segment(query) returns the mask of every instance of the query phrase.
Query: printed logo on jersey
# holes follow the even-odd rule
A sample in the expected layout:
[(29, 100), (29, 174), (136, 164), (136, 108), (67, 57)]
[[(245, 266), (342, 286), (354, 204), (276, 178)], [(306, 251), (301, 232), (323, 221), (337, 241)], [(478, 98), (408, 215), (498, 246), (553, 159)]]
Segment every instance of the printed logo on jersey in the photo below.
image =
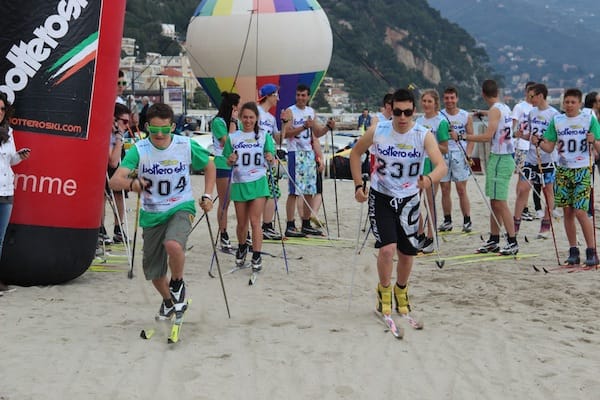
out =
[(164, 175), (168, 175), (176, 173), (180, 173), (186, 171), (187, 165), (177, 160), (164, 160), (166, 161), (156, 162), (150, 166), (146, 165), (142, 165), (142, 175), (153, 175), (157, 176)]
[(378, 143), (376, 147), (377, 149), (377, 153), (383, 156), (393, 157), (398, 158), (420, 158), (423, 154), (411, 145), (407, 144), (399, 144), (395, 146), (389, 145), (382, 145)]
[(3, 4), (3, 36), (10, 40), (0, 40), (0, 89), (15, 106), (16, 114), (9, 122), (17, 130), (87, 139), (98, 40), (101, 0), (20, 0)]

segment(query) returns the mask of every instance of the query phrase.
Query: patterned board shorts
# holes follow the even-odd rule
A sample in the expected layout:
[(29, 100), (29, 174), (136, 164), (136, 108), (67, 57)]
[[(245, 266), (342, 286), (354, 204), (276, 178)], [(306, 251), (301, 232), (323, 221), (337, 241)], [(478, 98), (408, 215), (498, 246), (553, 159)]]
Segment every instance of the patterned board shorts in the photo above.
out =
[(558, 166), (556, 169), (556, 183), (554, 188), (555, 196), (555, 206), (562, 207), (570, 206), (576, 209), (584, 210), (588, 210), (591, 190), (591, 180), (590, 169), (586, 167), (570, 169)]
[(471, 173), (470, 169), (465, 159), (465, 156), (461, 150), (457, 151), (451, 151), (444, 155), (444, 159), (448, 167), (448, 171), (445, 177), (441, 178), (441, 182), (462, 182), (468, 180)]
[(313, 195), (317, 193), (316, 181), (317, 181), (315, 156), (314, 152), (309, 150), (310, 151), (296, 151), (288, 153), (289, 190), (289, 194), (296, 195), (302, 194), (309, 195)]

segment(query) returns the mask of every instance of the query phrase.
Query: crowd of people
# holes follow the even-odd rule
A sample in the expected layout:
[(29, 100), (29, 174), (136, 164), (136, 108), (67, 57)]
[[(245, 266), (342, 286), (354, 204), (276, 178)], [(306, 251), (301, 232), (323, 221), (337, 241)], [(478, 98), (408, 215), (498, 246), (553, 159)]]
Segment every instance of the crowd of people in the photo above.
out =
[[(433, 235), (453, 229), (452, 218), (451, 181), (455, 185), (463, 218), (462, 231), (468, 234), (473, 228), (467, 182), (473, 173), (471, 156), (475, 143), (487, 143), (490, 149), (485, 172), (485, 194), (490, 214), (489, 227), (490, 237), (475, 251), (481, 253), (495, 252), (507, 256), (516, 256), (519, 251), (517, 238), (522, 218), (533, 220), (526, 206), (530, 191), (535, 194), (536, 217), (540, 219), (540, 239), (548, 236), (556, 207), (561, 208), (569, 249), (565, 265), (578, 266), (582, 261), (576, 239), (577, 221), (585, 238), (585, 267), (596, 267), (599, 263), (596, 249), (591, 191), (594, 160), (600, 152), (600, 128), (597, 118), (600, 97), (596, 92), (586, 95), (586, 105), (582, 108), (582, 92), (577, 89), (566, 89), (561, 113), (547, 104), (548, 90), (544, 84), (529, 82), (525, 89), (525, 99), (512, 110), (500, 100), (499, 87), (493, 79), (482, 82), (481, 94), (489, 109), (473, 113), (483, 122), (482, 116), (487, 116), (484, 133), (473, 133), (473, 115), (458, 107), (458, 90), (453, 87), (445, 88), (443, 95), (444, 109), (440, 110), (440, 99), (436, 90), (425, 90), (420, 93), (421, 117), (413, 119), (417, 101), (410, 90), (400, 89), (385, 99), (382, 111), (354, 146), (350, 156), (350, 164), (355, 187), (355, 197), (358, 202), (368, 202), (371, 227), (378, 248), (377, 265), (378, 277), (376, 310), (389, 323), (394, 303), (396, 312), (406, 316), (410, 311), (408, 284), (414, 256), (420, 251), (427, 253), (434, 251)], [(371, 152), (372, 168), (370, 189), (365, 188), (361, 171), (361, 155)], [(441, 189), (443, 221), (436, 229), (435, 199), (438, 185)], [(516, 199), (513, 213), (508, 203), (510, 181), (514, 174), (518, 175)], [(396, 256), (396, 282), (392, 288), (393, 260)], [(505, 231), (506, 243), (500, 247), (501, 229)], [(426, 200), (424, 206), (420, 206), (422, 196)], [(426, 214), (424, 218), (420, 214), (422, 209)]]
[[(555, 207), (562, 209), (570, 254), (565, 262), (571, 265), (582, 263), (576, 237), (575, 219), (579, 223), (586, 242), (584, 265), (598, 265), (590, 198), (594, 158), (600, 150), (600, 126), (596, 117), (600, 106), (598, 93), (588, 93), (582, 110), (582, 92), (574, 88), (565, 91), (562, 114), (547, 103), (547, 86), (532, 81), (525, 86), (525, 99), (511, 109), (500, 100), (498, 84), (491, 79), (482, 83), (482, 96), (489, 108), (472, 114), (458, 106), (459, 94), (455, 87), (447, 87), (441, 97), (435, 89), (421, 91), (418, 100), (412, 90), (402, 89), (384, 95), (381, 110), (372, 117), (365, 108), (357, 123), (364, 134), (355, 142), (349, 158), (357, 202), (369, 202), (368, 218), (378, 251), (377, 312), (389, 317), (394, 306), (399, 314), (409, 314), (408, 282), (415, 254), (433, 252), (436, 234), (453, 230), (452, 182), (456, 190), (464, 234), (473, 231), (467, 183), (473, 173), (471, 157), (475, 143), (488, 143), (490, 148), (486, 169), (485, 194), (490, 211), (488, 239), (475, 251), (516, 257), (519, 251), (517, 238), (522, 220), (540, 219), (539, 237), (548, 237)], [(310, 88), (301, 84), (296, 89), (296, 102), (283, 109), (278, 119), (273, 113), (279, 100), (277, 84), (269, 83), (259, 88), (256, 100), (240, 104), (240, 95), (223, 91), (218, 113), (211, 123), (214, 148), (214, 162), (206, 149), (188, 137), (174, 134), (175, 126), (173, 111), (167, 104), (145, 102), (138, 121), (124, 99), (125, 77), (120, 72), (107, 160), (107, 182), (105, 193), (115, 215), (112, 239), (101, 223), (98, 243), (130, 243), (125, 228), (125, 199), (129, 192), (140, 197), (139, 225), (143, 230), (143, 271), (162, 298), (157, 319), (169, 319), (177, 312), (186, 310), (184, 272), (185, 250), (196, 209), (191, 187), (191, 168), (204, 171), (205, 191), (198, 204), (206, 214), (213, 208), (214, 189), (218, 198), (216, 248), (234, 254), (237, 267), (250, 266), (255, 273), (263, 269), (262, 241), (324, 235), (323, 226), (312, 225), (321, 203), (323, 156), (318, 139), (336, 127), (332, 119), (322, 124), (309, 103)], [(8, 121), (10, 106), (5, 96), (0, 97), (0, 140), (4, 170), (30, 156), (28, 149), (16, 151)], [(14, 188), (8, 178), (0, 186), (0, 240), (8, 224)], [(288, 193), (285, 205), (285, 228), (275, 229), (277, 203), (281, 196), (279, 180), (281, 168), (287, 168)], [(228, 230), (229, 202), (234, 201), (237, 247), (233, 246)], [(370, 188), (363, 182), (362, 155), (371, 154)], [(517, 173), (516, 201), (512, 210), (508, 203), (510, 180)], [(484, 133), (475, 134), (472, 119), (487, 116)], [(438, 225), (436, 205), (437, 188), (441, 188), (441, 220)], [(535, 216), (526, 208), (530, 192), (534, 194)], [(287, 165), (282, 166), (278, 150), (286, 145)], [(396, 283), (391, 284), (396, 256)], [(419, 105), (423, 116), (414, 116)], [(500, 246), (503, 229), (506, 243)]]

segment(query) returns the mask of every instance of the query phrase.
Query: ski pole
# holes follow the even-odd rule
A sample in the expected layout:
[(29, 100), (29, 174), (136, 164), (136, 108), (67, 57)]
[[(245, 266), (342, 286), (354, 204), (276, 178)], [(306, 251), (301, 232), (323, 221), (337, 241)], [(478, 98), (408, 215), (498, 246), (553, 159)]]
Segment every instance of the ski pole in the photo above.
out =
[[(228, 317), (231, 318), (230, 310), (229, 307), (225, 288), (222, 276), (220, 265), (217, 254), (216, 249), (216, 244), (215, 244), (210, 222), (207, 211), (203, 214), (205, 215), (209, 234), (212, 247), (213, 247), (213, 257), (216, 263), (224, 298), (225, 303), (227, 311)], [(212, 268), (212, 262), (211, 265)]]
[(131, 260), (130, 270), (128, 272), (128, 278), (131, 279), (133, 278), (134, 261), (135, 257), (136, 245), (138, 229), (141, 200), (141, 193), (137, 194), (136, 210), (135, 221), (133, 241), (132, 245)]
[[(358, 223), (356, 242), (355, 247), (355, 251), (353, 257), (352, 268), (351, 281), (349, 295), (348, 310), (352, 309), (351, 308), (353, 289), (357, 259), (359, 251), (359, 244), (361, 228), (363, 211), (364, 211), (364, 202), (362, 202), (360, 208)], [(368, 176), (367, 174), (363, 174), (362, 177), (363, 185), (361, 190), (366, 194), (367, 192), (366, 188)]]

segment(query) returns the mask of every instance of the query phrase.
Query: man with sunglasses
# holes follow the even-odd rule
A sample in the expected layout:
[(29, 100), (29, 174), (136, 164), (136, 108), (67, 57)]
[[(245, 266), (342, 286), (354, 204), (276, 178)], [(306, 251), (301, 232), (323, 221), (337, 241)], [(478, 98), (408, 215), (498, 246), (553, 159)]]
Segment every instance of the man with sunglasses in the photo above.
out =
[[(183, 280), (186, 244), (196, 210), (192, 191), (190, 165), (196, 170), (204, 170), (204, 193), (200, 201), (200, 206), (206, 213), (212, 209), (212, 196), (216, 179), (216, 169), (209, 157), (209, 153), (189, 137), (171, 134), (175, 128), (173, 110), (166, 104), (156, 103), (147, 110), (149, 137), (139, 141), (128, 151), (120, 166), (110, 181), (110, 187), (114, 190), (128, 189), (141, 194), (141, 206), (139, 222), (143, 230), (143, 268), (146, 279), (151, 281), (163, 298), (156, 319), (163, 320), (172, 318), (176, 311), (185, 311), (187, 304), (185, 300), (185, 285)], [(167, 269), (171, 271), (171, 280), (167, 278)]]
[[(515, 201), (514, 216), (515, 233), (519, 232), (521, 220), (518, 216), (522, 215), (531, 187), (540, 193), (542, 190), (546, 203), (546, 210), (542, 212), (540, 228), (538, 238), (546, 238), (551, 229), (551, 213), (554, 208), (554, 192), (555, 170), (553, 153), (547, 153), (535, 146), (531, 146), (526, 156), (517, 186), (517, 196)], [(527, 115), (527, 124), (520, 125), (514, 136), (520, 140), (530, 142), (533, 136), (542, 137), (554, 116), (559, 113), (555, 108), (549, 105), (546, 100), (548, 92), (547, 87), (543, 84), (535, 84), (529, 87), (528, 98), (533, 107)]]
[[(426, 128), (414, 122), (412, 118), (415, 108), (414, 94), (406, 89), (399, 89), (392, 96), (393, 115), (392, 120), (379, 121), (376, 126), (371, 126), (367, 131), (355, 144), (350, 155), (350, 165), (355, 187), (355, 199), (361, 203), (368, 200), (370, 224), (378, 247), (377, 267), (379, 277), (376, 311), (386, 318), (390, 318), (392, 311), (392, 297), (395, 301), (397, 312), (406, 316), (410, 311), (408, 295), (408, 282), (418, 244), (417, 234), (418, 230), (420, 191), (429, 190), (445, 176), (447, 168), (434, 135)], [(376, 164), (371, 176), (371, 190), (367, 191), (363, 185), (361, 169), (361, 155), (371, 148), (375, 156)], [(420, 175), (426, 152), (434, 167), (429, 175)], [(393, 269), (393, 257), (398, 256), (396, 282), (392, 290), (391, 282)]]
[[(124, 140), (128, 133), (130, 121), (130, 111), (124, 104), (115, 103), (113, 130), (111, 136), (109, 148), (109, 159), (107, 171), (108, 179), (112, 177), (119, 166), (122, 159), (125, 155), (125, 151), (123, 146)], [(122, 243), (127, 239), (123, 231), (122, 226), (124, 221), (125, 207), (124, 202), (125, 194), (123, 190), (110, 190), (107, 184), (106, 193), (114, 201), (114, 205), (117, 212), (114, 216), (113, 243)], [(103, 224), (101, 228), (101, 236), (108, 236)]]

